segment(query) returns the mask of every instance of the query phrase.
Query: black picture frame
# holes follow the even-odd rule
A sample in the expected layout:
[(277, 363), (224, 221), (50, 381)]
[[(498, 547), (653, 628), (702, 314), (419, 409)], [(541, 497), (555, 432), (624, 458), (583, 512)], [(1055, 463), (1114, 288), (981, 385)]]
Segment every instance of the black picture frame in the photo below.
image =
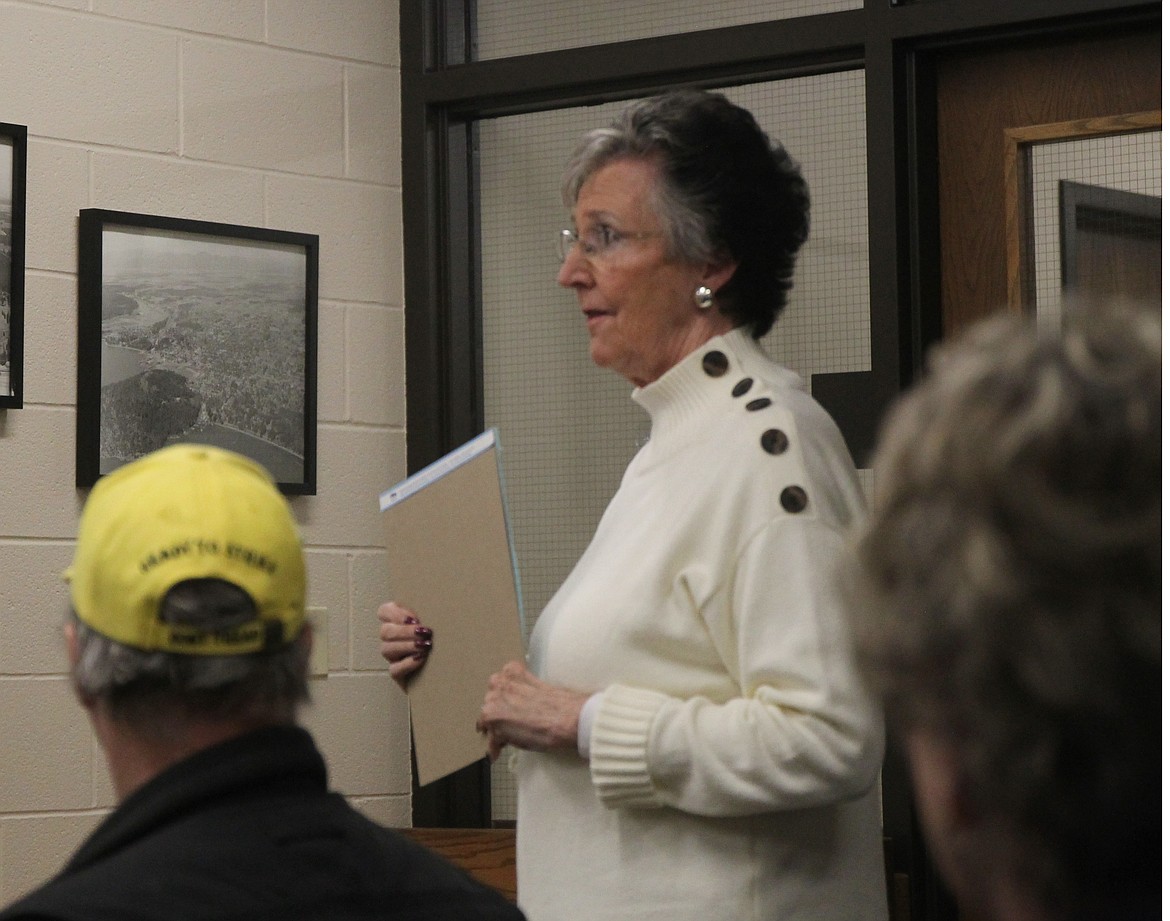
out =
[(1093, 293), (1105, 299), (1121, 297), (1135, 298), (1153, 304), (1160, 304), (1162, 251), (1161, 234), (1162, 201), (1160, 197), (1061, 179), (1058, 184), (1059, 193), (1061, 281), (1063, 290), (1075, 293)]
[(0, 409), (22, 408), (23, 404), (23, 363), (24, 327), (27, 134), (27, 126), (0, 122)]
[(81, 209), (79, 216), (77, 454), (77, 486), (87, 487), (126, 462), (172, 442), (210, 443), (237, 451), (266, 466), (284, 494), (316, 494), (317, 306), (319, 238), (313, 234), (99, 209)]

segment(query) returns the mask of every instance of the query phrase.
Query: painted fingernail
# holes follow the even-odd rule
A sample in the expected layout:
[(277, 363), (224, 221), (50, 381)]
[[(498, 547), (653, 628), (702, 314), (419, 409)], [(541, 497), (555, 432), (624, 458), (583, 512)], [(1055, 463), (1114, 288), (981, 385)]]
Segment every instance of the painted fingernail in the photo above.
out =
[(427, 639), (417, 639), (414, 644), (416, 648), (422, 650), (431, 648), (433, 644), (431, 640)]
[(418, 624), (419, 620), (412, 616), (407, 616), (404, 621), (405, 624)]
[(432, 628), (419, 626), (415, 628), (414, 633), (419, 636), (429, 638), (434, 634)]

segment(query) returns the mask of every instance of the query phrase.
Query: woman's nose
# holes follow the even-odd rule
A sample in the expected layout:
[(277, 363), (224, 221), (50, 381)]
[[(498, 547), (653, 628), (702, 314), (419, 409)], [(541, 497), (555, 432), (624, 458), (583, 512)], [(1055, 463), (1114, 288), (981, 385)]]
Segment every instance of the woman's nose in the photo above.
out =
[(573, 287), (587, 283), (589, 276), (589, 263), (582, 253), (578, 245), (572, 245), (567, 251), (559, 269), (556, 279), (558, 284), (564, 287)]

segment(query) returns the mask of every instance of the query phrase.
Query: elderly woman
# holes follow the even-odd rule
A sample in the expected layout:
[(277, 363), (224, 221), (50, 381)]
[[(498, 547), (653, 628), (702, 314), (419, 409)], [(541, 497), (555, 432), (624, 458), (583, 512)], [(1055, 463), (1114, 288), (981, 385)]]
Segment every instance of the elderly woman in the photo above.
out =
[[(787, 300), (796, 256), (808, 232), (809, 191), (792, 159), (764, 135), (750, 114), (716, 94), (686, 90), (630, 105), (611, 126), (588, 134), (567, 168), (563, 189), (574, 227), (562, 232), (559, 284), (575, 291), (589, 336), (593, 361), (626, 377), (651, 420), (651, 438), (632, 460), (585, 553), (535, 625), (527, 664), (509, 663), (491, 679), (479, 722), (492, 757), (513, 745), (519, 786), (517, 859), (520, 904), (532, 921), (587, 919), (801, 919), (863, 921), (886, 918), (876, 784), (883, 748), (882, 721), (854, 675), (846, 618), (831, 578), (848, 528), (864, 508), (854, 467), (839, 431), (792, 372), (770, 361), (755, 341), (770, 329)], [(398, 679), (424, 664), (430, 636), (412, 613), (390, 602), (380, 610), (382, 651)]]
[(878, 506), (859, 543), (858, 639), (864, 671), (880, 691), (905, 743), (927, 839), (966, 917), (1000, 921), (1134, 921), (1161, 918), (1162, 679), (1161, 327), (1157, 304), (1152, 311), (1092, 312), (1074, 319), (1062, 333), (1041, 333), (1004, 317), (981, 325), (937, 355), (930, 375), (898, 405), (884, 425), (876, 460)]

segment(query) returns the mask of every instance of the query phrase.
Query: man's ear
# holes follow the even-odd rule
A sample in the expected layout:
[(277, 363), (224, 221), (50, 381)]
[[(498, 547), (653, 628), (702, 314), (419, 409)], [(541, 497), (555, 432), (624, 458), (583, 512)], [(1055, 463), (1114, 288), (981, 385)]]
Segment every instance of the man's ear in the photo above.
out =
[[(71, 677), (74, 675), (80, 659), (80, 649), (76, 621), (70, 620), (63, 627), (70, 673)], [(72, 682), (74, 691), (80, 703), (87, 708), (92, 708), (94, 702), (92, 697), (82, 692), (74, 678)]]
[(67, 651), (68, 660), (71, 672), (76, 666), (79, 660), (80, 656), (77, 633), (77, 626), (75, 622), (71, 620), (63, 626), (63, 633), (65, 638)]

